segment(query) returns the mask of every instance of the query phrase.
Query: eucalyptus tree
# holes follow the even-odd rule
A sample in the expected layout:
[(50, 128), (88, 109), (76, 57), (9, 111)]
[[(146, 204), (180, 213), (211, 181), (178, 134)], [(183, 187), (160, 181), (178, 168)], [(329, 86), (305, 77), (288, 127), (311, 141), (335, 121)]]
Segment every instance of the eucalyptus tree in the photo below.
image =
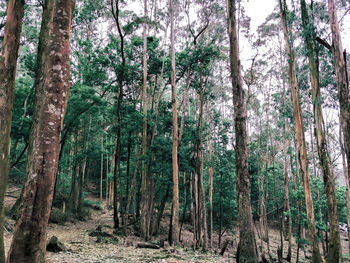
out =
[(22, 26), (22, 20), (24, 12), (24, 0), (10, 0), (8, 4), (6, 22), (4, 37), (2, 44), (0, 63), (0, 124), (1, 128), (0, 133), (0, 150), (1, 154), (0, 159), (0, 235), (0, 261), (1, 263), (5, 262), (5, 254), (3, 234), (4, 234), (4, 198), (7, 186), (9, 170), (10, 138), (13, 106), (14, 102), (15, 86), (17, 60), (20, 41), (20, 37)]
[(36, 80), (35, 84), (36, 92), (35, 110), (33, 116), (33, 121), (31, 129), (27, 167), (27, 177), (24, 189), (22, 203), (8, 257), (8, 262), (45, 262), (45, 249), (46, 233), (54, 190), (55, 178), (57, 171), (60, 134), (66, 109), (70, 85), (69, 42), (71, 24), (75, 2), (71, 0), (66, 2), (51, 0), (46, 2), (44, 6), (41, 30), (39, 40)]
[(288, 64), (288, 75), (292, 101), (295, 126), (298, 149), (298, 155), (301, 167), (303, 181), (304, 185), (305, 201), (308, 222), (309, 236), (312, 249), (312, 262), (321, 262), (322, 260), (318, 244), (315, 219), (313, 208), (313, 202), (311, 194), (311, 188), (307, 157), (306, 148), (306, 144), (304, 128), (304, 120), (301, 111), (298, 82), (296, 74), (296, 60), (295, 51), (293, 47), (293, 43), (291, 38), (291, 34), (287, 19), (287, 5), (285, 0), (279, 0), (279, 4), (281, 23), (283, 31), (287, 53), (289, 57)]
[(310, 78), (312, 93), (312, 98), (315, 126), (315, 131), (318, 153), (324, 181), (325, 190), (327, 198), (327, 202), (330, 225), (330, 229), (329, 248), (327, 254), (327, 262), (339, 262), (342, 257), (342, 252), (340, 238), (338, 211), (336, 197), (335, 180), (331, 162), (331, 158), (328, 149), (325, 132), (325, 127), (321, 105), (322, 104), (321, 99), (319, 66), (317, 50), (315, 46), (315, 34), (313, 25), (309, 18), (308, 12), (305, 0), (301, 0), (300, 3), (301, 7), (303, 31), (309, 63)]
[(240, 66), (239, 51), (239, 46), (237, 32), (236, 7), (236, 0), (229, 0), (227, 8), (228, 18), (228, 32), (230, 40), (230, 61), (232, 84), (235, 121), (236, 143), (236, 183), (237, 193), (238, 215), (238, 221), (240, 234), (240, 238), (237, 251), (237, 260), (240, 262), (258, 262), (258, 255), (253, 224), (250, 196), (250, 187), (248, 165), (247, 131), (247, 110), (245, 100)]

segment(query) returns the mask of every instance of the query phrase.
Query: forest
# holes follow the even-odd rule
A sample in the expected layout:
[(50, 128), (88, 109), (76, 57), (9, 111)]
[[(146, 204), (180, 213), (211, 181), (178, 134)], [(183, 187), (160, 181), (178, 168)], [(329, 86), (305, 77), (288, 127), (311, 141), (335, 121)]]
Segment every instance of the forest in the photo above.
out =
[(0, 4), (0, 263), (105, 262), (302, 262), (323, 263), (350, 262), (350, 108), (349, 65), (346, 49), (350, 49), (350, 0), (344, 0), (113, 0), (7, 0)]

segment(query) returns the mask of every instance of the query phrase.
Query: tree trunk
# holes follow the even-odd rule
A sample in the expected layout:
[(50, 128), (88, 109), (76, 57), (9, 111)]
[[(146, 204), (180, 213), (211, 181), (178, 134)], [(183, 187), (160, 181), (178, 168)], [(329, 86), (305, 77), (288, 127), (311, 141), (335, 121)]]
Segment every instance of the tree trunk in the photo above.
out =
[[(85, 119), (84, 124), (84, 130), (83, 149), (83, 153), (82, 151), (83, 158), (80, 176), (79, 194), (78, 199), (78, 205), (77, 210), (78, 214), (81, 214), (82, 213), (83, 203), (83, 193), (85, 185), (85, 174), (87, 158), (88, 151), (87, 153), (88, 145), (89, 133), (87, 125), (87, 121)], [(90, 127), (90, 122), (89, 125)]]
[(211, 164), (212, 160), (212, 139), (210, 136), (208, 144), (209, 151), (208, 164), (209, 164), (208, 171), (208, 191), (209, 207), (209, 211), (210, 231), (210, 247), (212, 250), (213, 246), (213, 235), (214, 231), (213, 220), (213, 178), (214, 170)]
[[(147, 36), (148, 26), (145, 21), (143, 24), (143, 82), (142, 97), (143, 119), (142, 147), (142, 152), (143, 158), (142, 163), (141, 186), (141, 233), (143, 237), (146, 241), (150, 239), (151, 235), (150, 229), (151, 213), (150, 207), (151, 205), (151, 198), (150, 179), (147, 175), (147, 169), (146, 165), (148, 128), (147, 125)], [(144, 16), (147, 17), (147, 0), (144, 0)]]
[(308, 53), (310, 77), (311, 86), (315, 128), (315, 135), (316, 137), (318, 154), (322, 171), (328, 209), (330, 217), (330, 248), (327, 254), (327, 262), (331, 263), (340, 262), (342, 255), (342, 251), (340, 237), (338, 213), (336, 198), (335, 180), (334, 175), (330, 166), (330, 162), (331, 158), (328, 149), (325, 133), (325, 129), (321, 105), (322, 101), (321, 100), (320, 82), (318, 59), (313, 40), (314, 31), (309, 29), (310, 23), (306, 4), (304, 0), (300, 0), (302, 15), (302, 23), (304, 32), (304, 36)]
[(76, 137), (75, 156), (74, 169), (72, 174), (71, 183), (71, 187), (69, 199), (69, 208), (70, 212), (76, 213), (77, 212), (78, 198), (77, 199), (78, 193), (78, 180), (80, 168), (80, 151), (81, 135), (81, 131), (78, 127), (78, 129)]
[(103, 199), (103, 163), (104, 165), (103, 159), (104, 161), (103, 156), (103, 142), (104, 138), (102, 134), (101, 142), (101, 146), (100, 163), (100, 193), (99, 198), (101, 203)]
[[(338, 89), (338, 94), (340, 106), (340, 122), (343, 132), (344, 146), (347, 159), (347, 176), (349, 181), (350, 175), (350, 96), (349, 83), (348, 72), (347, 67), (346, 54), (345, 50), (343, 51), (342, 43), (340, 34), (338, 21), (336, 11), (336, 5), (334, 0), (328, 0), (328, 5), (330, 21), (331, 28), (332, 34), (332, 46), (331, 50), (333, 54), (337, 85)], [(349, 242), (349, 250), (350, 248), (350, 240)], [(349, 207), (350, 210), (350, 204)]]
[(170, 14), (171, 32), (171, 75), (172, 97), (172, 120), (173, 124), (172, 133), (172, 163), (173, 185), (173, 192), (172, 205), (173, 209), (172, 218), (172, 230), (170, 244), (177, 244), (179, 241), (179, 203), (178, 168), (178, 134), (177, 111), (176, 84), (175, 61), (175, 45), (174, 41), (175, 37), (174, 20), (174, 0), (169, 0), (170, 2), (169, 10)]
[(12, 116), (12, 112), (14, 100), (15, 86), (16, 69), (21, 30), (22, 26), (22, 20), (24, 12), (24, 0), (8, 0), (7, 17), (4, 36), (2, 47), (2, 52), (0, 62), (0, 144), (0, 152), (2, 153), (0, 157), (0, 263), (5, 262), (5, 254), (3, 234), (4, 234), (4, 196), (6, 191), (9, 172), (9, 159), (10, 139)]
[(230, 41), (230, 60), (232, 83), (235, 120), (235, 127), (236, 149), (235, 153), (236, 157), (236, 180), (238, 212), (238, 223), (240, 234), (240, 238), (237, 253), (237, 262), (258, 262), (257, 248), (256, 243), (253, 225), (252, 213), (250, 197), (250, 186), (248, 166), (247, 132), (247, 108), (245, 103), (243, 86), (241, 74), (239, 54), (239, 47), (237, 29), (235, 0), (228, 0), (228, 30)]
[[(134, 194), (136, 191), (136, 185), (139, 163), (139, 152), (136, 144), (135, 157), (135, 161), (133, 177), (132, 179), (130, 191), (128, 196), (126, 209), (126, 213), (129, 213), (130, 210), (131, 200), (134, 195)], [(135, 211), (135, 207), (133, 204), (133, 214)]]
[[(292, 220), (290, 207), (289, 192), (289, 183), (288, 174), (287, 147), (287, 141), (286, 126), (286, 122), (285, 120), (284, 127), (283, 155), (284, 157), (283, 167), (284, 185), (284, 193), (285, 211), (287, 212), (288, 216), (288, 231), (287, 235), (288, 243), (288, 251), (286, 259), (289, 263), (291, 260), (292, 234)], [(282, 216), (283, 218), (285, 216), (283, 214)]]
[(322, 262), (321, 256), (318, 244), (316, 229), (311, 192), (310, 178), (309, 173), (307, 157), (306, 146), (303, 117), (302, 117), (299, 99), (298, 81), (296, 75), (296, 65), (295, 56), (290, 37), (289, 29), (287, 23), (287, 8), (285, 0), (282, 5), (282, 0), (279, 0), (280, 14), (287, 52), (289, 57), (288, 73), (289, 77), (289, 82), (291, 93), (294, 119), (296, 128), (297, 141), (298, 147), (298, 154), (300, 161), (303, 180), (304, 184), (305, 202), (308, 222), (309, 236), (312, 249), (312, 263)]
[(27, 176), (19, 218), (18, 218), (7, 262), (45, 262), (45, 249), (46, 233), (51, 207), (58, 164), (60, 135), (67, 104), (70, 85), (69, 43), (71, 23), (75, 1), (70, 0), (64, 1), (48, 0), (44, 7), (42, 23), (39, 41), (38, 64), (35, 83), (36, 93), (28, 151)]

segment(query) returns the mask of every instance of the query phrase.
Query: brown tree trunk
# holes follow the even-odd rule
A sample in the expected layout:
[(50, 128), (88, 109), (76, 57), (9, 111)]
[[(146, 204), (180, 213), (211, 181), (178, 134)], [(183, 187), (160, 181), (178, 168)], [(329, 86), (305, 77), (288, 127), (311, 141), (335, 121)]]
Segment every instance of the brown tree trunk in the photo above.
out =
[[(338, 21), (336, 11), (336, 4), (334, 0), (328, 0), (328, 5), (330, 21), (331, 28), (332, 34), (332, 45), (331, 50), (333, 54), (335, 70), (336, 74), (336, 79), (338, 90), (338, 94), (340, 106), (340, 123), (343, 131), (344, 147), (347, 159), (347, 177), (349, 181), (350, 175), (350, 99), (349, 80), (347, 67), (346, 54), (345, 50), (343, 51), (342, 43), (340, 34)], [(348, 226), (350, 219), (350, 215), (348, 215)], [(348, 209), (350, 209), (350, 205), (348, 205)], [(350, 240), (349, 242), (349, 250), (350, 248)], [(344, 169), (346, 167), (343, 165)]]
[(318, 243), (313, 207), (313, 203), (311, 193), (311, 189), (310, 180), (307, 157), (303, 117), (302, 117), (299, 99), (298, 81), (296, 75), (296, 65), (295, 56), (290, 37), (289, 29), (287, 23), (287, 7), (285, 1), (279, 0), (280, 14), (287, 52), (289, 57), (288, 71), (289, 79), (289, 84), (291, 92), (294, 119), (295, 123), (298, 148), (298, 154), (300, 161), (302, 174), (304, 185), (305, 201), (308, 223), (310, 243), (312, 247), (312, 263), (322, 262), (321, 256)]
[(10, 139), (12, 116), (12, 112), (14, 100), (15, 85), (16, 69), (21, 30), (22, 26), (22, 20), (24, 12), (24, 0), (8, 0), (7, 17), (4, 36), (2, 44), (2, 52), (0, 62), (0, 141), (0, 210), (0, 263), (5, 262), (5, 255), (3, 233), (4, 235), (4, 196), (6, 191), (9, 172), (9, 159)]
[(179, 241), (179, 204), (178, 167), (178, 134), (177, 111), (176, 84), (175, 61), (175, 40), (174, 17), (174, 0), (169, 0), (170, 2), (169, 10), (170, 14), (171, 34), (171, 75), (172, 97), (172, 119), (173, 123), (172, 134), (172, 163), (173, 185), (173, 190), (172, 205), (173, 209), (172, 218), (172, 229), (170, 244), (177, 244)]
[[(147, 174), (146, 158), (147, 154), (147, 140), (148, 134), (147, 119), (147, 36), (148, 26), (146, 22), (144, 22), (143, 27), (143, 82), (142, 97), (143, 119), (142, 149), (143, 160), (142, 161), (141, 186), (141, 221), (140, 219), (141, 227), (141, 233), (143, 237), (146, 241), (150, 239), (151, 235), (150, 229), (151, 219), (151, 198), (150, 179)], [(147, 0), (144, 0), (144, 16), (147, 17)]]
[(58, 163), (60, 134), (67, 105), (70, 83), (69, 43), (71, 23), (75, 1), (69, 0), (65, 1), (47, 0), (44, 9), (39, 42), (38, 65), (35, 84), (36, 94), (28, 151), (27, 176), (20, 213), (16, 226), (7, 262), (23, 263), (28, 262), (45, 262), (45, 250), (46, 232), (54, 190), (54, 186)]
[(228, 30), (230, 41), (230, 60), (232, 83), (235, 120), (235, 127), (236, 149), (235, 153), (236, 157), (236, 180), (238, 212), (238, 223), (240, 235), (240, 238), (237, 251), (237, 262), (258, 262), (257, 248), (256, 243), (253, 225), (250, 192), (250, 185), (248, 167), (247, 131), (247, 108), (245, 103), (243, 86), (241, 74), (239, 54), (239, 47), (237, 30), (236, 11), (236, 0), (228, 0)]
[(327, 254), (327, 262), (331, 263), (340, 262), (342, 255), (342, 251), (340, 239), (339, 223), (336, 198), (335, 180), (334, 175), (330, 166), (330, 157), (325, 136), (325, 129), (321, 105), (322, 101), (321, 100), (320, 82), (318, 59), (313, 40), (313, 30), (310, 30), (310, 23), (306, 4), (304, 0), (300, 0), (302, 15), (302, 23), (304, 32), (304, 36), (308, 53), (310, 77), (312, 92), (313, 110), (314, 114), (315, 132), (316, 137), (318, 154), (322, 171), (325, 190), (327, 200), (328, 212), (330, 216), (329, 220), (330, 224), (330, 248)]

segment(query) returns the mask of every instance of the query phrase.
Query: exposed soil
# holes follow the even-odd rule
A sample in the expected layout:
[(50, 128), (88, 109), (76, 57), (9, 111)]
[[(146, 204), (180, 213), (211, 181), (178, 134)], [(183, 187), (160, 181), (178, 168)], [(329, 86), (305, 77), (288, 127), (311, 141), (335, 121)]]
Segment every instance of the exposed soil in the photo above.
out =
[[(169, 263), (190, 262), (236, 262), (235, 258), (235, 254), (237, 242), (237, 237), (231, 232), (225, 233), (222, 240), (228, 239), (233, 241), (233, 245), (229, 245), (224, 256), (219, 255), (218, 240), (218, 235), (214, 235), (214, 248), (208, 252), (195, 251), (191, 248), (192, 240), (192, 233), (189, 231), (190, 225), (184, 225), (182, 232), (182, 237), (183, 241), (181, 247), (170, 247), (165, 244), (164, 248), (156, 249), (150, 249), (136, 248), (137, 244), (143, 240), (137, 236), (131, 225), (126, 231), (126, 235), (119, 234), (113, 242), (94, 236), (88, 234), (99, 226), (103, 226), (103, 231), (107, 232), (107, 235), (113, 235), (113, 213), (107, 209), (103, 202), (101, 211), (92, 210), (91, 218), (85, 221), (69, 222), (64, 225), (50, 224), (48, 230), (48, 240), (53, 236), (57, 236), (59, 241), (63, 243), (67, 250), (58, 253), (48, 252), (46, 258), (48, 263), (71, 263), (75, 262), (94, 263), (135, 262), (165, 262)], [(280, 244), (279, 234), (278, 230), (271, 228), (269, 233), (270, 241), (271, 254), (277, 258), (277, 249)], [(310, 262), (310, 248), (306, 246), (304, 255), (304, 251), (300, 251), (300, 262)], [(166, 238), (166, 230), (168, 222), (165, 219), (161, 224), (161, 235), (152, 242), (156, 242)], [(343, 255), (349, 255), (346, 233), (342, 233)], [(8, 251), (13, 233), (9, 231), (5, 231), (5, 246)], [(15, 197), (6, 197), (5, 206), (10, 206), (15, 202)], [(293, 262), (295, 262), (296, 254), (296, 246), (293, 246)], [(7, 225), (13, 225), (14, 221), (7, 219)], [(286, 240), (283, 247), (287, 249), (288, 244)], [(284, 251), (285, 257), (288, 251)]]

